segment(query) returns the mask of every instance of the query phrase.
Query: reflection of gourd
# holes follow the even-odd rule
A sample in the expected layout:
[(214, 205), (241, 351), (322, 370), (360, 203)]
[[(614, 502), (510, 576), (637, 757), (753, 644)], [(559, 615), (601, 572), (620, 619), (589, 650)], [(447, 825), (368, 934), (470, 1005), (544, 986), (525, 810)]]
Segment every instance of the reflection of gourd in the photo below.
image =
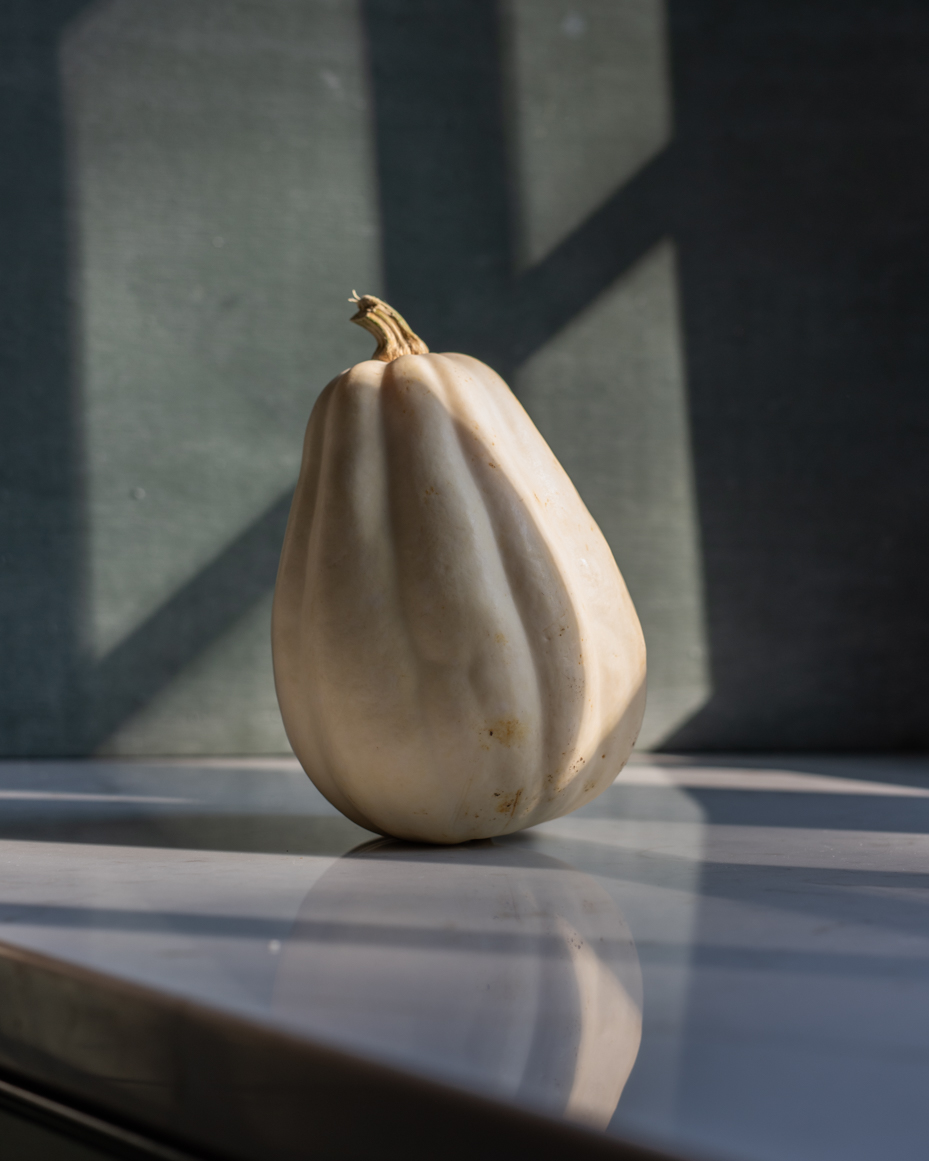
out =
[(607, 543), (560, 464), (504, 382), (484, 364), (463, 355), (433, 355), (387, 304), (366, 295), (354, 319), (380, 337), (376, 356), (342, 373), (324, 390), (312, 412), (277, 581), (273, 625), (275, 678), (284, 723), (294, 751), (317, 786), (348, 818), (370, 829), (406, 839), (451, 843), (507, 833), (572, 811), (607, 788), (628, 758), (644, 712), (645, 652), (639, 622)]
[(380, 842), (336, 862), (308, 893), (280, 959), (273, 1000), (275, 1010), (314, 1033), (420, 1071), (603, 1128), (608, 1123), (635, 1060), (641, 1036), (641, 975), (632, 937), (611, 899), (591, 878), (558, 861), (504, 844), (433, 850)]

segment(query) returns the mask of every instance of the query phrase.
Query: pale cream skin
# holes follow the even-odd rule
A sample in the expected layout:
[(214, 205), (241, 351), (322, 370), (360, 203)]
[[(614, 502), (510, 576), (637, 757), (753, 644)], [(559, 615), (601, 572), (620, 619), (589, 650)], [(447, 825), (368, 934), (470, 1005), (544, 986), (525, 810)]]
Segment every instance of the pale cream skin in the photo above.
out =
[(480, 361), (459, 354), (407, 354), (389, 361), (364, 361), (335, 378), (319, 397), (308, 423), (302, 465), (285, 538), (275, 593), (272, 636), (277, 695), (289, 741), (309, 777), (334, 806), (364, 828), (407, 840), (449, 844), (507, 834), (575, 810), (608, 787), (629, 758), (645, 709), (646, 654), (639, 621), (610, 549), (564, 470), (504, 381)]

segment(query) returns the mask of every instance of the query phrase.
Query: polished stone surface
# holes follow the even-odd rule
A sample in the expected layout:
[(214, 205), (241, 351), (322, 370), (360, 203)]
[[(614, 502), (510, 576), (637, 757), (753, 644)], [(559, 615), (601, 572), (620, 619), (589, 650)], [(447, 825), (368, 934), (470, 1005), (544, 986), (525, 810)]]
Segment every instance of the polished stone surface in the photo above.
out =
[(665, 759), (635, 761), (600, 799), (574, 815), (496, 842), (436, 850), (378, 840), (342, 818), (319, 796), (296, 765), (285, 760), (170, 762), (8, 762), (0, 765), (0, 941), (231, 1012), (473, 1091), (688, 1154), (760, 1161), (923, 1157), (929, 1056), (929, 761), (913, 759)]

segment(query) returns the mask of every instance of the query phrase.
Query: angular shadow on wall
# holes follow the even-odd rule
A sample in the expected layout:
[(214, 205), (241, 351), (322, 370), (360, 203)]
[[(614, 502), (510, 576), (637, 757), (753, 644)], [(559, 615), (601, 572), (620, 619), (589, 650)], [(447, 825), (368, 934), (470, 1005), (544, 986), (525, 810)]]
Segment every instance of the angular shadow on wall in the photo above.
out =
[[(476, 356), (493, 361), (492, 342), (475, 345), (472, 332), (494, 334), (494, 317), (508, 290), (512, 260), (508, 179), (502, 85), (500, 29), (496, 0), (364, 0), (362, 9), (372, 87), (377, 162), (380, 191), (382, 248), (387, 292), (428, 337), (433, 351), (471, 349)], [(470, 348), (463, 347), (465, 336), (473, 342)]]
[(250, 608), (262, 598), (274, 583), (293, 492), (289, 488), (228, 546), (93, 668), (86, 680), (86, 713), (80, 740), (80, 751), (92, 754), (122, 723), (145, 705), (196, 656), (226, 632)]
[[(363, 9), (373, 87), (387, 294), (404, 305), (436, 349), (468, 349), (511, 379), (517, 368), (668, 232), (668, 155), (659, 155), (534, 268), (514, 278), (516, 244), (506, 145), (500, 5), (496, 0), (453, 0), (439, 7), (421, 0), (366, 0)], [(68, 345), (66, 179), (55, 41), (86, 4), (62, 4), (56, 17), (9, 16), (10, 24), (34, 25), (30, 47), (10, 36), (4, 43), (17, 66), (39, 54), (45, 121), (17, 139), (43, 184), (45, 216), (29, 211), (39, 200), (25, 183), (14, 188), (27, 227), (9, 236), (35, 260), (29, 268), (42, 279), (46, 311), (35, 310), (33, 331), (14, 318), (11, 333), (33, 337), (35, 347), (22, 355), (23, 413), (7, 463), (35, 511), (19, 522), (7, 542), (17, 563), (14, 592), (2, 607), (10, 619), (7, 688), (19, 691), (7, 700), (6, 753), (73, 754), (94, 752), (124, 720), (143, 706), (272, 586), (291, 495), (284, 494), (234, 542), (98, 664), (80, 653), (83, 560), (78, 434), (72, 399), (72, 356)], [(10, 310), (28, 284), (23, 268), (8, 263)], [(37, 371), (45, 366), (55, 399), (34, 394)], [(55, 253), (29, 243), (29, 227)], [(24, 105), (13, 98), (4, 105), (8, 112)]]
[(81, 598), (82, 515), (77, 406), (73, 389), (69, 289), (65, 140), (58, 77), (57, 43), (63, 27), (85, 7), (85, 0), (53, 0), (39, 4), (26, 0), (10, 0), (0, 7), (0, 140), (4, 154), (0, 185), (0, 377), (4, 398), (4, 415), (0, 430), (0, 733), (4, 753), (68, 752), (80, 718), (79, 618)]
[[(661, 60), (664, 47), (660, 2), (627, 7), (645, 11), (647, 36), (624, 7), (584, 3), (591, 21), (576, 15), (589, 41), (570, 41), (561, 10), (552, 3), (516, 6), (491, 0), (434, 5), (407, 0), (368, 0), (364, 7), (376, 122), (386, 291), (436, 350), (467, 350), (495, 367), (519, 394), (577, 484), (616, 551), (651, 641), (661, 695), (652, 699), (644, 734), (651, 744), (705, 698), (704, 673), (690, 658), (703, 652), (698, 552), (691, 506), (684, 375), (653, 358), (656, 349), (680, 344), (675, 310), (670, 328), (654, 298), (633, 290), (629, 322), (633, 347), (644, 328), (651, 332), (639, 350), (625, 351), (629, 365), (648, 359), (639, 398), (657, 388), (642, 410), (614, 405), (626, 387), (619, 357), (603, 358), (616, 339), (615, 317), (600, 325), (594, 341), (569, 355), (567, 380), (556, 340), (602, 308), (603, 300), (674, 232), (675, 150), (657, 116), (643, 135), (625, 110), (616, 109), (617, 127), (609, 123), (614, 103), (632, 93), (640, 109), (660, 108), (668, 102), (664, 68), (637, 71), (626, 43), (599, 56), (591, 41), (608, 33)], [(581, 83), (575, 69), (595, 64), (622, 77), (591, 83), (604, 99), (603, 110), (591, 113), (600, 134), (580, 135), (592, 189), (572, 200), (579, 212), (559, 224), (576, 228), (551, 235), (531, 266), (521, 266), (518, 253), (536, 204), (522, 172), (531, 143), (546, 133), (548, 160), (564, 158), (567, 137), (578, 136), (565, 118), (549, 113)], [(640, 420), (639, 432), (670, 446), (663, 483), (624, 488), (629, 469), (629, 417)], [(630, 151), (630, 160), (599, 173), (590, 153), (605, 142)], [(559, 398), (576, 396), (576, 402), (550, 407), (538, 386), (551, 366), (560, 365)], [(539, 89), (538, 73), (569, 46), (565, 63), (556, 66), (560, 87)], [(569, 179), (547, 166), (536, 183), (567, 191)], [(644, 538), (638, 525), (651, 523), (655, 539), (629, 564)], [(643, 501), (662, 516), (643, 520)], [(638, 538), (626, 537), (622, 509)], [(581, 452), (582, 428), (595, 428)], [(574, 179), (583, 185), (584, 167), (574, 166)], [(673, 258), (667, 277), (674, 302)]]
[(929, 624), (925, 580), (929, 567), (929, 489), (926, 468), (929, 433), (929, 216), (929, 71), (929, 9), (900, 0), (878, 6), (855, 0), (735, 5), (718, 0), (671, 0), (669, 29), (676, 114), (675, 228), (685, 317), (693, 453), (702, 540), (714, 696), (664, 747), (685, 750), (924, 750), (929, 744)]
[[(714, 697), (665, 747), (670, 748), (920, 748), (927, 744), (929, 626), (923, 593), (929, 557), (929, 514), (924, 465), (929, 423), (929, 292), (922, 276), (929, 254), (926, 217), (929, 13), (902, 0), (883, 6), (823, 0), (804, 6), (671, 0), (668, 25), (675, 100), (675, 141), (536, 267), (515, 278), (513, 208), (508, 176), (498, 4), (491, 0), (363, 0), (374, 99), (387, 295), (418, 321), (435, 349), (469, 349), (507, 376), (663, 236), (674, 236), (679, 254), (694, 461), (702, 537)], [(84, 5), (62, 1), (37, 7), (20, 0), (0, 14), (0, 45), (5, 65), (2, 269), (3, 359), (16, 401), (4, 430), (4, 749), (14, 753), (73, 753), (90, 748), (127, 713), (142, 704), (273, 584), (285, 498), (123, 645), (95, 677), (80, 668), (77, 634), (81, 582), (80, 505), (69, 351), (63, 142), (57, 85), (56, 36)], [(80, 723), (82, 688), (102, 707), (90, 738)]]
[(223, 633), (273, 585), (291, 498), (288, 490), (258, 520), (98, 665), (92, 662), (82, 641), (85, 559), (80, 401), (70, 287), (67, 153), (59, 70), (59, 47), (65, 28), (91, 6), (86, 0), (62, 0), (38, 5), (21, 0), (0, 8), (0, 134), (5, 158), (0, 191), (0, 368), (6, 404), (0, 435), (0, 748), (5, 755), (76, 755), (94, 752), (122, 721), (141, 707), (204, 648)]
[(823, 0), (798, 8), (769, 3), (734, 6), (724, 0), (669, 0), (667, 25), (675, 112), (675, 140), (536, 267), (513, 279), (513, 204), (506, 178), (499, 5), (491, 0), (460, 0), (437, 7), (422, 0), (367, 0), (364, 7), (376, 104), (387, 290), (442, 348), (468, 349), (507, 377), (661, 238), (672, 235), (679, 255), (692, 446), (703, 558), (713, 698), (663, 746), (668, 749), (924, 749), (929, 743), (929, 624), (924, 593), (929, 561), (929, 491), (924, 480), (929, 432), (929, 290), (922, 274), (929, 262), (929, 155), (925, 127), (929, 111), (929, 12), (904, 0), (884, 6)]
[(386, 290), (418, 324), (434, 350), (465, 350), (490, 364), (509, 382), (519, 364), (540, 348), (669, 232), (669, 163), (666, 151), (615, 193), (540, 263), (516, 277), (516, 209), (509, 179), (502, 34), (504, 5), (498, 0), (451, 0), (438, 6), (426, 0), (365, 0), (363, 7), (373, 88)]

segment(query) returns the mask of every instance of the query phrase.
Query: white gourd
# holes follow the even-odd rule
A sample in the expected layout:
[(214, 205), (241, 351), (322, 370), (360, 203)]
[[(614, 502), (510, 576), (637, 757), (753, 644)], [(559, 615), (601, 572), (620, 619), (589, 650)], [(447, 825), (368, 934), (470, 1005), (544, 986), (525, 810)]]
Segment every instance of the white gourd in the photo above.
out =
[(282, 717), (293, 750), (316, 787), (347, 817), (372, 831), (414, 841), (449, 844), (506, 834), (573, 811), (601, 793), (616, 777), (630, 755), (644, 713), (646, 660), (640, 623), (608, 544), (554, 454), (502, 379), (478, 360), (459, 354), (431, 354), (397, 313), (373, 296), (363, 296), (354, 320), (378, 337), (376, 356), (345, 371), (325, 387), (311, 413), (276, 584), (272, 628), (275, 680)]

